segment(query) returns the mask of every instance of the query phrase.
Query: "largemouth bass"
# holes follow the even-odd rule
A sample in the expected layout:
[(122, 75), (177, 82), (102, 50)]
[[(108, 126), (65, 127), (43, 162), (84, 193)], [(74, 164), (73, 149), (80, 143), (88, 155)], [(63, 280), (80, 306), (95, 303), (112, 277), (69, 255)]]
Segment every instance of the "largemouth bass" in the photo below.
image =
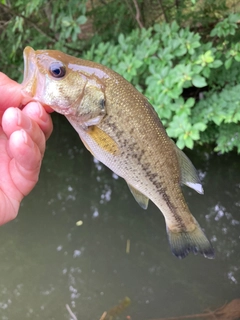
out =
[(126, 181), (133, 195), (142, 208), (147, 209), (149, 199), (160, 209), (164, 216), (166, 223), (168, 237), (172, 253), (179, 258), (184, 258), (190, 252), (203, 254), (207, 258), (214, 258), (214, 249), (197, 222), (190, 212), (181, 190), (181, 184), (184, 184), (203, 194), (203, 190), (196, 171), (192, 163), (167, 135), (162, 123), (153, 108), (145, 97), (123, 77), (105, 66), (94, 62), (76, 58), (55, 50), (41, 50), (35, 51), (30, 47), (26, 47), (24, 51), (24, 59), (25, 65), (23, 85), (23, 92), (27, 100), (35, 100), (66, 116), (69, 121), (78, 133), (86, 148), (101, 162)]

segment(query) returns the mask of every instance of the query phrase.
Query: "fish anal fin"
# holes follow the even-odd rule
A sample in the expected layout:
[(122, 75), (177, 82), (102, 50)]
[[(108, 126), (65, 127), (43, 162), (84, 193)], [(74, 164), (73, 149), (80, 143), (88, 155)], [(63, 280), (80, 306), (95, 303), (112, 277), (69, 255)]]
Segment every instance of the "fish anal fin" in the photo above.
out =
[(207, 238), (202, 230), (196, 222), (196, 227), (192, 232), (184, 231), (177, 232), (175, 231), (171, 231), (167, 226), (167, 231), (169, 243), (173, 254), (178, 258), (181, 259), (185, 258), (191, 251), (195, 254), (199, 253), (203, 255), (205, 258), (212, 259), (214, 258), (214, 249), (211, 243)]
[(201, 194), (205, 193), (204, 192), (199, 178), (196, 170), (194, 166), (187, 156), (174, 144), (175, 149), (179, 164), (181, 175), (181, 183), (184, 184), (193, 189), (197, 192)]
[[(113, 155), (117, 155), (120, 154), (120, 151), (118, 146), (116, 142), (106, 133), (97, 126), (91, 126), (87, 129), (87, 133), (98, 145), (100, 147), (107, 152)], [(90, 148), (88, 147), (87, 147), (88, 149)]]
[(139, 191), (131, 185), (128, 183), (129, 188), (131, 192), (135, 199), (138, 203), (143, 209), (147, 209), (148, 205), (149, 199)]

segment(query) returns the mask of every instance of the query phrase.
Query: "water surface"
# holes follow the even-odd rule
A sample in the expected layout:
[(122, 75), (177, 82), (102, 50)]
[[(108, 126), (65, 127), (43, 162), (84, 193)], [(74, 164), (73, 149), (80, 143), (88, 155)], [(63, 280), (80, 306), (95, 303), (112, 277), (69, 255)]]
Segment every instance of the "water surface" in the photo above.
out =
[[(203, 182), (205, 193), (204, 197), (185, 187), (184, 192), (192, 212), (214, 244), (216, 255), (216, 260), (209, 260), (199, 256), (189, 255), (185, 260), (179, 260), (172, 255), (167, 240), (163, 216), (152, 203), (146, 211), (140, 208), (131, 195), (125, 182), (95, 160), (83, 146), (75, 132), (64, 118), (54, 114), (55, 130), (49, 141), (38, 185), (34, 190), (23, 202), (17, 219), (0, 228), (0, 318), (4, 320), (41, 319), (58, 320), (71, 318), (66, 308), (67, 303), (80, 320), (99, 320), (103, 312), (111, 308), (127, 295), (133, 303), (118, 319), (125, 319), (128, 315), (133, 320), (144, 320), (203, 312), (207, 308), (214, 309), (233, 299), (240, 297), (240, 158), (237, 154), (223, 155), (209, 154), (200, 149), (187, 153), (198, 169)], [(130, 252), (126, 253), (127, 240), (130, 244)], [(83, 222), (81, 226), (75, 225), (79, 221)]]

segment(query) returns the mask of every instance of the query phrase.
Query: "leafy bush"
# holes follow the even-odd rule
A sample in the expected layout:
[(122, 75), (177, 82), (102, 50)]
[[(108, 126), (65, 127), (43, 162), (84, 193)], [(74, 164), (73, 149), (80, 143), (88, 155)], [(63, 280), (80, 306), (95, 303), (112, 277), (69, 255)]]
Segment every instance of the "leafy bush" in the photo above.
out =
[[(80, 53), (80, 50), (74, 50), (74, 44), (81, 33), (81, 26), (87, 21), (86, 12), (86, 0), (79, 1), (77, 0), (70, 0), (66, 2), (65, 0), (50, 1), (40, 0), (34, 0), (30, 1), (22, 0), (13, 1), (12, 5), (7, 5), (7, 1), (0, 0), (0, 17), (1, 21), (0, 28), (0, 45), (1, 67), (2, 71), (7, 70), (9, 76), (13, 78), (17, 79), (22, 72), (22, 52), (25, 46), (29, 45), (35, 48), (52, 48), (65, 51), (70, 50)], [(17, 70), (16, 65), (19, 67)]]
[[(92, 43), (98, 44), (106, 40), (114, 41), (120, 32), (127, 33), (137, 26), (135, 19), (131, 18), (131, 13), (126, 3), (121, 0), (103, 1), (104, 5), (100, 1), (80, 0), (56, 0), (52, 1), (38, 0), (20, 0), (12, 1), (0, 0), (0, 46), (1, 68), (2, 72), (7, 72), (9, 76), (15, 79), (20, 79), (20, 74), (22, 74), (22, 53), (25, 46), (29, 45), (36, 49), (42, 49), (44, 48), (60, 50), (73, 55), (81, 55), (83, 51), (90, 47)], [(87, 29), (87, 33), (83, 31)]]
[[(27, 44), (37, 49), (57, 49), (101, 63), (121, 74), (149, 99), (167, 129), (169, 136), (175, 139), (180, 148), (193, 148), (194, 144), (214, 144), (217, 152), (228, 152), (235, 148), (240, 152), (239, 130), (240, 112), (238, 91), (240, 80), (240, 54), (239, 31), (240, 14), (231, 14), (226, 0), (185, 0), (180, 3), (172, 0), (135, 0), (131, 2), (118, 0), (97, 1), (59, 0), (47, 2), (43, 0), (34, 0), (30, 2), (25, 0), (14, 1), (12, 5), (7, 5), (5, 0), (0, 0), (0, 16), (2, 23), (0, 27), (0, 44), (1, 70), (16, 80), (22, 72), (22, 50)], [(161, 21), (146, 29), (141, 27), (144, 23), (148, 25), (152, 21)], [(90, 28), (90, 35), (86, 36), (83, 31), (86, 26)], [(139, 10), (139, 16), (135, 15)], [(191, 29), (186, 25), (192, 25)]]
[(240, 43), (232, 41), (238, 29), (239, 14), (232, 14), (215, 26), (210, 35), (215, 38), (216, 46), (213, 41), (203, 42), (199, 33), (194, 33), (187, 28), (181, 28), (176, 22), (157, 24), (153, 28), (137, 30), (126, 36), (119, 34), (117, 45), (110, 42), (102, 43), (97, 46), (93, 45), (91, 49), (84, 54), (84, 58), (104, 64), (121, 74), (138, 88), (149, 100), (154, 107), (162, 121), (167, 128), (168, 135), (177, 140), (177, 145), (181, 148), (193, 148), (194, 143), (212, 143), (216, 144), (215, 150), (223, 152), (229, 151), (236, 147), (240, 153), (239, 131), (240, 111), (239, 85), (240, 79)]

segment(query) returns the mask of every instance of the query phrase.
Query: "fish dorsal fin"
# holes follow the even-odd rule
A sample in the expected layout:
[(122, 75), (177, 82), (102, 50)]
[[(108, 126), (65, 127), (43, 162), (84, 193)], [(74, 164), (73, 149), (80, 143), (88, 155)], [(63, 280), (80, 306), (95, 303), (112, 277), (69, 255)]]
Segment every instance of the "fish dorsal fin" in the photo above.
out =
[(149, 200), (148, 198), (135, 188), (132, 185), (128, 184), (130, 190), (135, 199), (138, 203), (143, 209), (147, 209)]
[(104, 150), (113, 155), (118, 155), (120, 152), (119, 148), (116, 142), (106, 133), (102, 130), (96, 126), (95, 125), (88, 128), (87, 132), (91, 137), (98, 145), (100, 147)]
[(192, 163), (186, 155), (174, 144), (180, 168), (181, 176), (181, 183), (184, 184), (193, 189), (197, 192), (201, 194), (205, 193), (204, 192), (199, 178), (196, 170)]

